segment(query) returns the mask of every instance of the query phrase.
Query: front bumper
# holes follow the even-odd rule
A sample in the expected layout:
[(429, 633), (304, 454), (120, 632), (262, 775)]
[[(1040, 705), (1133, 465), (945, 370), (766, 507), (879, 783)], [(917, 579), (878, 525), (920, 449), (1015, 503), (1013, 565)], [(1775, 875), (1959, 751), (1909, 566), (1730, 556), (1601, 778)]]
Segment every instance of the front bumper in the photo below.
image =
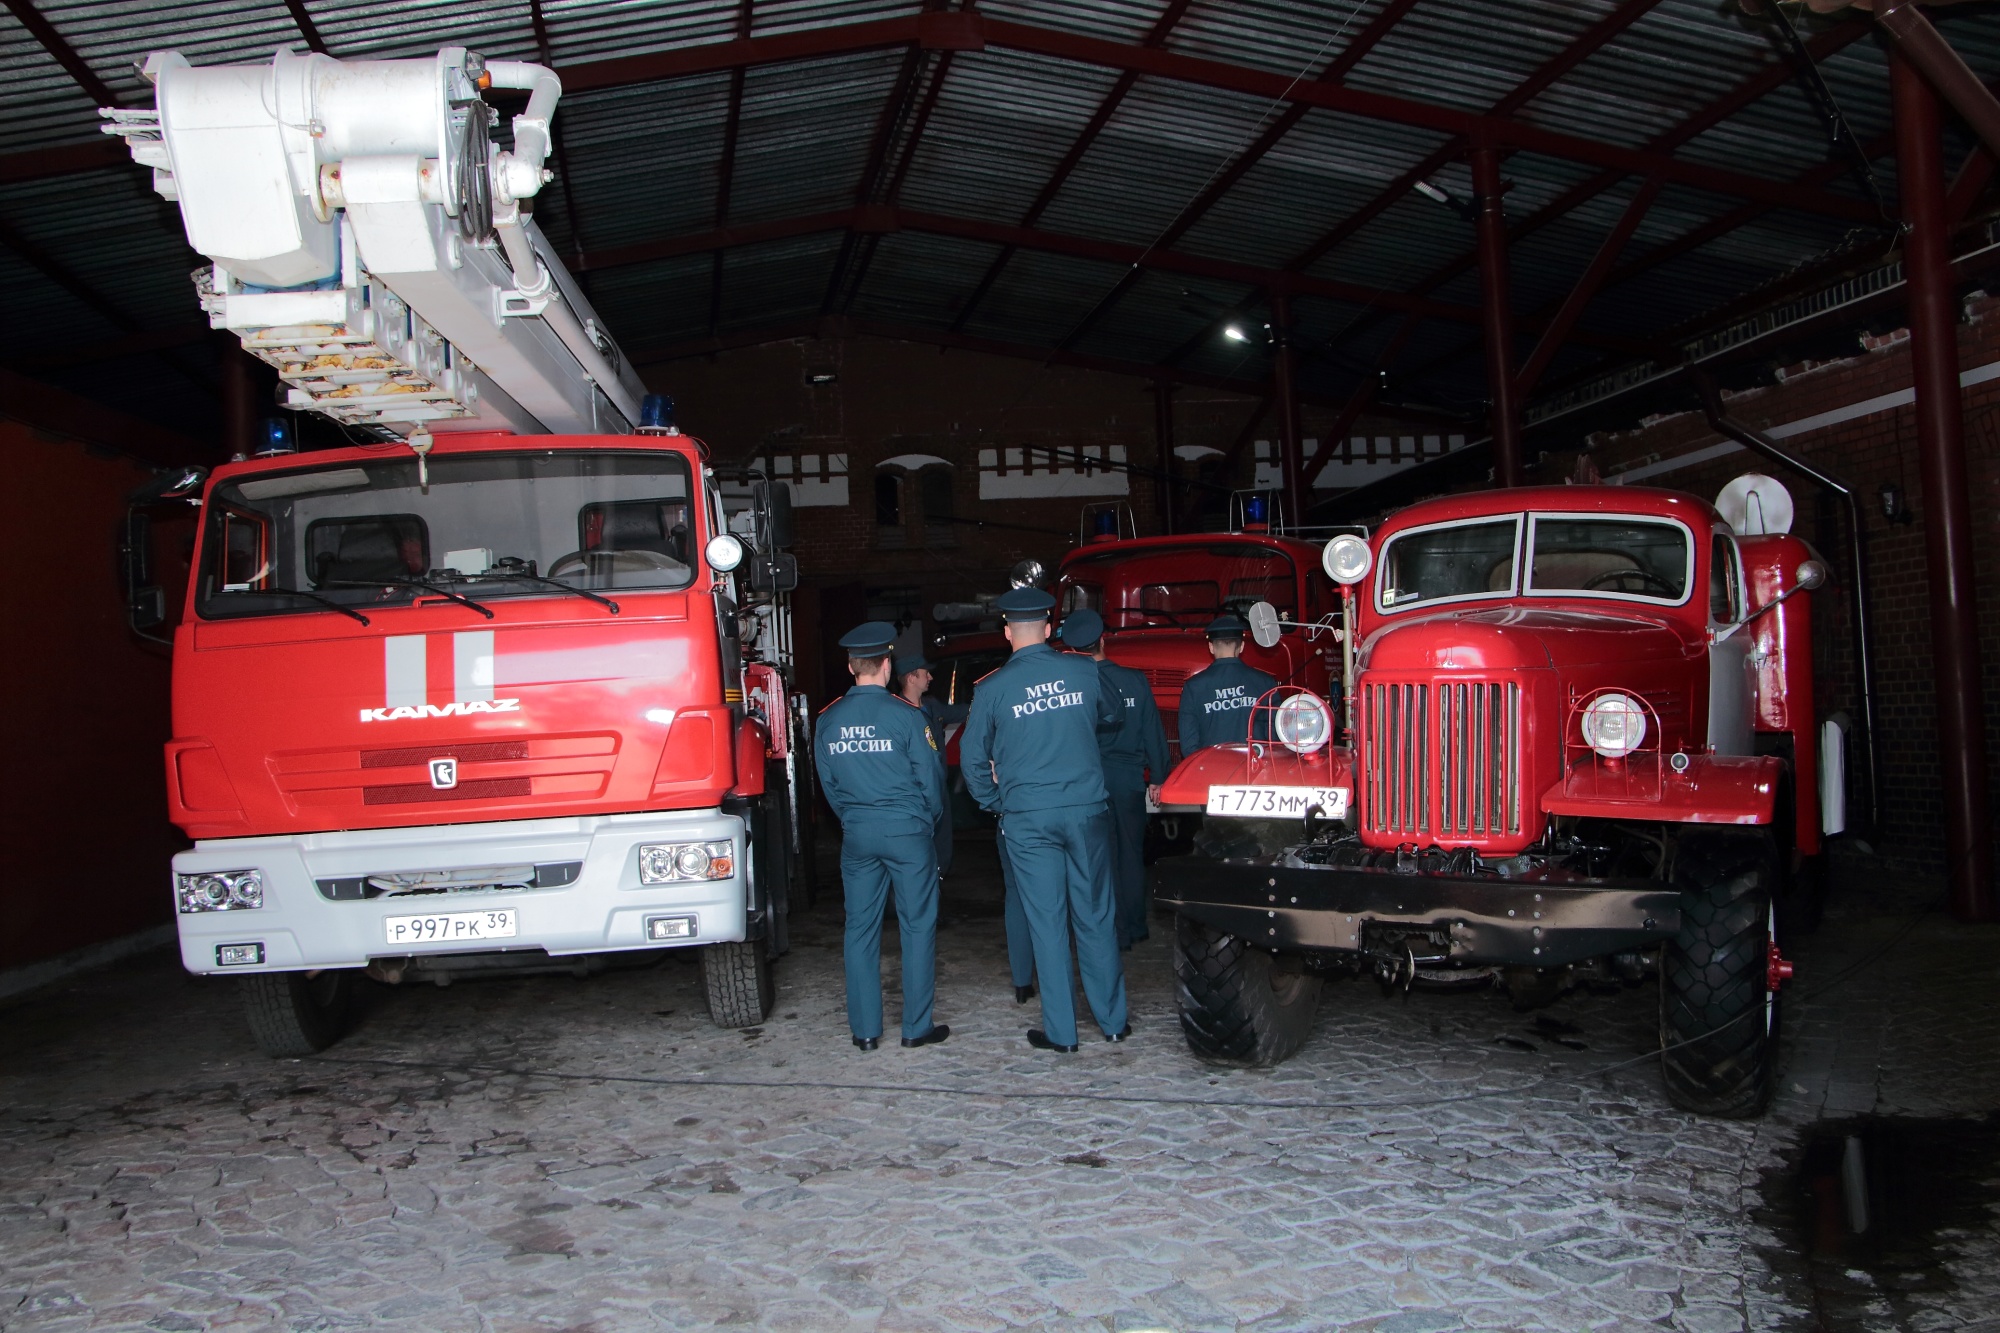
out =
[(1379, 940), (1405, 930), (1448, 942), (1448, 966), (1560, 966), (1649, 946), (1679, 931), (1681, 895), (1652, 881), (1594, 880), (1547, 870), (1532, 877), (1460, 876), (1310, 865), (1285, 857), (1254, 860), (1223, 860), (1184, 856), (1161, 859), (1154, 866), (1155, 900), (1212, 927), (1273, 950), (1371, 953)]
[[(263, 873), (264, 905), (254, 909), (176, 914), (183, 962), (189, 971), (204, 974), (365, 967), (372, 959), (537, 949), (556, 956), (743, 940), (750, 925), (745, 824), (738, 815), (711, 809), (199, 841), (173, 860), (175, 874), (257, 868)], [(576, 867), (562, 887), (407, 894), (351, 900), (332, 900), (321, 885), (370, 875), (494, 866), (549, 865)], [(734, 874), (728, 878), (649, 885), (640, 882), (636, 849), (643, 843), (726, 840), (735, 843)], [(498, 907), (517, 912), (516, 937), (413, 946), (387, 943), (386, 917), (481, 911)], [(695, 917), (693, 936), (669, 941), (648, 939), (645, 918), (663, 915)], [(261, 944), (261, 964), (221, 966), (220, 945)]]

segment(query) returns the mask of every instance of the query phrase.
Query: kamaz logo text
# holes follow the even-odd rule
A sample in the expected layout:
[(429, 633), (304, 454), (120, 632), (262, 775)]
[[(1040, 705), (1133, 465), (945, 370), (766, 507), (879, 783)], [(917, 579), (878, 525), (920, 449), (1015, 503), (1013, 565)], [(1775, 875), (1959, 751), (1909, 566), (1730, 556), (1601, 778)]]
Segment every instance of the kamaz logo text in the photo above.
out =
[(359, 721), (366, 722), (448, 717), (492, 713), (512, 713), (521, 711), (519, 698), (482, 700), (458, 700), (443, 704), (400, 705), (395, 707), (367, 708), (359, 710)]

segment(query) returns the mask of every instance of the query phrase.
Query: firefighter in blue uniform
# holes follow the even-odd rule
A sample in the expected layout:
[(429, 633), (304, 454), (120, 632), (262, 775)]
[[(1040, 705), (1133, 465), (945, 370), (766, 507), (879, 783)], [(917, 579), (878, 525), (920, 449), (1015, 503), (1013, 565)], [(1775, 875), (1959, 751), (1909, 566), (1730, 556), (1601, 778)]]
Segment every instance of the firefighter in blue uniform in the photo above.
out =
[(1240, 661), (1248, 623), (1232, 613), (1216, 617), (1206, 629), (1208, 648), (1215, 661), (1186, 681), (1181, 692), (1178, 719), (1178, 741), (1184, 758), (1209, 745), (1250, 740), (1252, 709), (1260, 697), (1280, 683), (1272, 676)]
[(1145, 881), (1144, 844), (1149, 796), (1157, 803), (1159, 786), (1168, 773), (1168, 751), (1163, 725), (1149, 683), (1143, 673), (1109, 660), (1102, 642), (1104, 623), (1097, 612), (1085, 607), (1067, 616), (1057, 634), (1065, 646), (1094, 659), (1103, 685), (1118, 705), (1119, 721), (1112, 727), (1098, 729), (1097, 737), (1107, 794), (1112, 840), (1110, 851), (1119, 946), (1124, 951), (1149, 935)]
[(865, 1052), (877, 1049), (883, 1026), (880, 950), (886, 903), (893, 890), (901, 943), (903, 986), (902, 1046), (918, 1047), (946, 1040), (950, 1029), (933, 1023), (938, 878), (934, 837), (944, 806), (943, 770), (921, 712), (888, 692), (895, 627), (885, 622), (866, 622), (839, 640), (857, 684), (820, 714), (814, 742), (820, 786), (842, 825), (841, 867), (846, 918), (843, 952), (848, 1016), (854, 1044)]
[(1119, 715), (1094, 666), (1054, 651), (1047, 643), (1052, 596), (1028, 586), (1004, 594), (995, 604), (1005, 618), (1012, 657), (978, 684), (961, 742), (961, 772), (976, 802), (999, 813), (1022, 908), (1027, 918), (1041, 993), (1044, 1026), (1026, 1033), (1030, 1046), (1071, 1053), (1078, 1045), (1070, 964), (1072, 930), (1085, 996), (1106, 1040), (1123, 1041), (1130, 1033), (1107, 852), (1110, 838), (1102, 766), (1095, 738), (1097, 727), (1115, 725)]
[[(1004, 890), (1004, 916), (1010, 970), (1018, 1003), (1024, 1004), (1035, 995), (1032, 942), (1021, 906), (1004, 836), (996, 836), (996, 848), (1001, 865)], [(963, 723), (969, 712), (969, 704), (942, 702), (926, 692), (932, 680), (931, 664), (919, 653), (896, 659), (897, 696), (922, 708), (939, 751), (942, 766), (949, 723)], [(953, 835), (948, 787), (945, 816), (939, 825), (936, 839), (940, 877), (949, 872), (953, 859)]]
[[(968, 711), (968, 704), (944, 704), (927, 693), (932, 677), (931, 664), (919, 653), (906, 655), (895, 660), (894, 667), (896, 696), (922, 711), (942, 773), (947, 771), (945, 757), (949, 723), (963, 721)], [(952, 867), (954, 850), (949, 791), (947, 787), (944, 811), (936, 828), (935, 841), (938, 873), (941, 879)]]

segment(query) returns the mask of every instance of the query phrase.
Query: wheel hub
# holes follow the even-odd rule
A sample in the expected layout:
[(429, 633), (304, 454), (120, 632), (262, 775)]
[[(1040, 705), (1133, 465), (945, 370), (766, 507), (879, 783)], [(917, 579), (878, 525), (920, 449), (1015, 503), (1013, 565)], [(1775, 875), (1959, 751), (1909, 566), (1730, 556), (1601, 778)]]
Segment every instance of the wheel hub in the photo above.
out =
[(1795, 966), (1793, 962), (1784, 958), (1777, 943), (1772, 941), (1767, 944), (1767, 971), (1766, 982), (1768, 991), (1775, 993), (1779, 991), (1783, 983), (1794, 978)]

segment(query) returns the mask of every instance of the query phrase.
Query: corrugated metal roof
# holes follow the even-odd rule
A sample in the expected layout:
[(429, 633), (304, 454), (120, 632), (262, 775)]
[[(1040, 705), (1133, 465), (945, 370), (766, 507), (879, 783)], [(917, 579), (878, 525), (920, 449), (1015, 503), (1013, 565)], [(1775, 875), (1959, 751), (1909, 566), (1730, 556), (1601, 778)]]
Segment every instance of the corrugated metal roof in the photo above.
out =
[[(1240, 155), (1285, 109), (1257, 95), (1001, 47), (921, 54), (906, 98), (904, 49), (837, 50), (843, 28), (940, 8), (926, 0), (752, 0), (748, 30), (756, 37), (826, 33), (832, 47), (746, 70), (727, 212), (717, 207), (733, 76), (715, 71), (570, 94), (559, 112), (558, 177), (535, 211), (557, 245), (596, 254), (659, 242), (688, 254), (590, 271), (593, 300), (627, 347), (653, 349), (810, 320), (829, 308), (881, 323), (1052, 348), (1091, 317), (1075, 348), (1092, 356), (1252, 378), (1267, 373), (1268, 348), (1211, 337), (1217, 309), (1259, 304), (1258, 287), (1151, 269), (1099, 310), (1129, 266), (1061, 252), (1071, 239), (1144, 249), (1180, 222), (1179, 253), (1279, 272), (1308, 254), (1311, 275), (1476, 306), (1473, 226), (1456, 211), (1416, 194), (1384, 200), (1381, 192), (1425, 157), (1455, 148), (1446, 134), (1320, 108), (1306, 114), (1259, 160), (1237, 171)], [(1389, 0), (1191, 0), (1160, 44), (1173, 53), (1308, 80), (1345, 58), (1350, 87), (1463, 111), (1500, 103), (1619, 7), (1619, 0), (1419, 0), (1366, 52), (1353, 46)], [(19, 256), (0, 251), (17, 316), (0, 335), (0, 356), (88, 346), (124, 332), (198, 325), (176, 215), (130, 167), (0, 185), (0, 220), (118, 314), (114, 321)], [(1521, 120), (1614, 146), (1647, 145), (1781, 59), (1767, 29), (1715, 0), (1659, 0), (1519, 108)], [(1688, 324), (1842, 243), (1855, 222), (1781, 206), (1604, 291), (1579, 325), (1587, 334), (1641, 339)], [(52, 25), (117, 96), (141, 104), (151, 96), (132, 64), (153, 49), (176, 48), (197, 62), (257, 62), (303, 38), (284, 0), (36, 0)], [(1515, 241), (1510, 266), (1524, 353), (1536, 318), (1561, 302), (1638, 187), (1635, 179), (1536, 152), (1506, 158), (1507, 214), (1516, 225), (1581, 187), (1581, 203)], [(304, 0), (312, 24), (339, 57), (420, 56), (451, 42), (497, 57), (537, 58), (529, 0)], [(542, 6), (553, 59), (566, 66), (726, 44), (739, 34), (742, 0), (547, 0)], [(1016, 249), (974, 306), (975, 291), (1004, 250), (998, 242), (909, 230), (855, 240), (824, 229), (725, 250), (718, 320), (711, 318), (714, 259), (694, 240), (718, 224), (762, 226), (883, 201), (984, 226), (1016, 227), (1073, 151), (1078, 161), (1034, 225), (1057, 249)], [(1789, 77), (1678, 149), (1680, 158), (1774, 181), (1791, 181), (1827, 161), (1827, 133), (1794, 79)], [(0, 13), (0, 155), (97, 140), (93, 102), (10, 13)], [(1369, 368), (1402, 317), (1308, 294), (1294, 299), (1302, 380), (1322, 393), (1343, 393)], [(1170, 0), (979, 0), (990, 19), (1115, 43), (1140, 43), (1159, 26)], [(1430, 318), (1407, 341), (1396, 369), (1424, 378), (1410, 393), (1444, 404), (1474, 402), (1484, 393), (1475, 322)], [(1866, 36), (1823, 60), (1820, 72), (1861, 140), (1881, 139), (1891, 126), (1883, 52)], [(1741, 208), (1743, 200), (1675, 182), (1663, 191), (1621, 257), (1627, 263)], [(1982, 78), (2000, 77), (2000, 16), (1984, 5), (1938, 11), (1935, 20)], [(150, 394), (199, 398), (184, 368), (146, 377)], [(1468, 167), (1457, 158), (1429, 178), (1461, 202), (1471, 197)], [(1550, 373), (1582, 368), (1613, 354), (1571, 344)], [(880, 124), (891, 130), (872, 192), (863, 191)], [(1827, 171), (1826, 192), (1860, 198), (1850, 173)], [(1225, 173), (1233, 182), (1203, 213), (1189, 207)], [(1099, 134), (1083, 142), (1094, 115), (1127, 83)], [(1894, 204), (1894, 160), (1881, 158), (1875, 176)], [(1312, 253), (1338, 227), (1340, 244)]]

